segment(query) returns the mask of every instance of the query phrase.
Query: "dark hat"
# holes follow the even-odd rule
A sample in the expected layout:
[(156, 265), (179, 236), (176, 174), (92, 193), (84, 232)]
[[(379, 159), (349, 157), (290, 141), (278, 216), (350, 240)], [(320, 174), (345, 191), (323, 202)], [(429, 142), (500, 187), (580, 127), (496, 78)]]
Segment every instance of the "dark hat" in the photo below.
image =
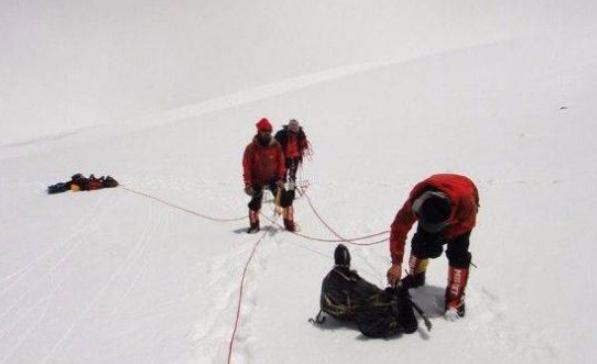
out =
[(348, 248), (344, 245), (343, 244), (339, 244), (336, 248), (334, 254), (335, 265), (344, 266), (349, 267), (351, 258)]
[(445, 193), (437, 191), (428, 191), (424, 193), (413, 202), (413, 210), (418, 218), (420, 227), (424, 230), (433, 233), (443, 230), (448, 224), (452, 210), (450, 201)]

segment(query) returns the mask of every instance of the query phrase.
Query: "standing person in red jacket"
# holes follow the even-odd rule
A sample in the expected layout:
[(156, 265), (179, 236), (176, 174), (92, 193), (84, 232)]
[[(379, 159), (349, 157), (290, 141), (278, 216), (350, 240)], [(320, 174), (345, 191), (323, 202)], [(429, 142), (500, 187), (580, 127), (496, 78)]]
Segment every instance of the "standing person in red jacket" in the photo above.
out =
[(448, 281), (445, 293), (445, 317), (452, 321), (464, 316), (465, 312), (464, 294), (468, 279), (471, 256), (469, 249), (469, 237), (475, 225), (479, 202), (478, 190), (468, 177), (452, 174), (436, 174), (418, 183), (411, 191), (409, 197), (397, 214), (391, 226), (390, 247), (392, 264), (387, 274), (389, 283), (394, 285), (400, 282), (406, 236), (415, 221), (419, 221), (417, 230), (412, 239), (408, 274), (401, 282), (403, 287), (413, 288), (425, 285), (425, 273), (429, 258), (437, 258), (443, 253), (443, 245), (447, 245), (446, 255), (449, 262)]
[[(283, 188), (283, 181), (286, 171), (284, 163), (284, 157), (281, 146), (272, 136), (272, 126), (266, 118), (262, 118), (257, 124), (257, 134), (249, 145), (245, 149), (242, 163), (243, 167), (243, 177), (245, 186), (244, 190), (247, 195), (251, 196), (251, 200), (248, 205), (249, 209), (249, 214), (250, 226), (247, 232), (252, 233), (258, 232), (260, 228), (259, 221), (259, 212), (261, 207), (263, 195), (263, 189), (267, 188), (272, 192), (274, 196), (277, 196), (278, 190)], [(287, 208), (287, 201), (281, 201), (283, 209)]]
[(275, 138), (281, 145), (283, 149), (288, 176), (289, 181), (296, 182), (296, 172), (301, 163), (306, 152), (309, 148), (309, 144), (305, 132), (296, 119), (291, 119), (282, 129), (275, 134)]
[(292, 203), (295, 197), (296, 179), (297, 170), (303, 160), (303, 157), (309, 146), (305, 133), (299, 123), (296, 119), (291, 119), (288, 124), (275, 134), (275, 139), (279, 142), (282, 147), (285, 159), (285, 164), (287, 171), (287, 175), (285, 179), (288, 183), (288, 189), (284, 191), (282, 199), (288, 207), (284, 209), (284, 220), (286, 228), (291, 231), (295, 231), (294, 218), (294, 210)]

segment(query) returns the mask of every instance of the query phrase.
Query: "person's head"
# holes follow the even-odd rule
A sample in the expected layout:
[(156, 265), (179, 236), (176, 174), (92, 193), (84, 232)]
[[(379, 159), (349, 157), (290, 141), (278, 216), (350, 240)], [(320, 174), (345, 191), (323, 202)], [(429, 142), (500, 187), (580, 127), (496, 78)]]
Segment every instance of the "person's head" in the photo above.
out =
[(351, 257), (347, 247), (343, 244), (339, 244), (335, 249), (334, 254), (335, 265), (339, 266), (350, 267), (350, 265)]
[(438, 191), (426, 191), (413, 202), (412, 208), (418, 219), (420, 228), (430, 233), (438, 233), (448, 226), (452, 210), (451, 204), (449, 199), (445, 193)]
[(288, 129), (292, 132), (297, 133), (299, 132), (300, 126), (299, 122), (295, 119), (291, 119), (288, 124)]
[(271, 124), (267, 118), (262, 118), (256, 123), (257, 131), (257, 138), (260, 143), (265, 144), (269, 143), (270, 141), (272, 136), (271, 136), (273, 128)]

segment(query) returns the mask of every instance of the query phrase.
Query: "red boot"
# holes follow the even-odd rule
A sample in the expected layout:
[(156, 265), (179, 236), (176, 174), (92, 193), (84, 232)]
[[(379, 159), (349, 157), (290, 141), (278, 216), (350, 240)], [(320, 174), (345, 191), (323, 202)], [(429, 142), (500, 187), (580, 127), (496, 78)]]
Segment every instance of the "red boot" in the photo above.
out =
[(259, 232), (260, 228), (259, 219), (259, 211), (249, 210), (249, 214), (250, 226), (248, 230), (247, 229), (247, 233), (251, 234)]
[(285, 228), (288, 231), (293, 232), (297, 229), (296, 228), (293, 217), (293, 208), (294, 207), (290, 206), (283, 209), (283, 220)]
[(450, 266), (448, 272), (448, 283), (445, 294), (445, 317), (449, 320), (453, 321), (465, 315), (465, 301), (464, 303), (465, 290), (468, 280), (469, 268), (457, 268)]

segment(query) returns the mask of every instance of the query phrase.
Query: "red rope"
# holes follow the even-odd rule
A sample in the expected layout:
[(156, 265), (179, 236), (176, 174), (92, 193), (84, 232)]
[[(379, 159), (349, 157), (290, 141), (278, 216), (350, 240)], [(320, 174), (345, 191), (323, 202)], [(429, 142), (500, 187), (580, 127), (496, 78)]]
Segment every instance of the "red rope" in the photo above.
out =
[(309, 196), (305, 190), (303, 190), (301, 195), (305, 196), (312, 210), (316, 216), (325, 227), (334, 235), (338, 238), (340, 242), (345, 242), (354, 245), (359, 245), (366, 246), (378, 244), (387, 241), (387, 238), (382, 240), (371, 243), (357, 243), (354, 241), (364, 239), (369, 237), (378, 236), (384, 234), (389, 233), (389, 231), (385, 231), (367, 236), (354, 239), (348, 239), (343, 237), (332, 228), (323, 218), (318, 212), (314, 206)]
[[(303, 188), (301, 195), (305, 196), (313, 212), (329, 231), (333, 233), (338, 239), (325, 239), (310, 236), (296, 232), (289, 232), (309, 240), (332, 243), (340, 242), (344, 242), (355, 245), (368, 246), (382, 243), (387, 241), (387, 237), (377, 241), (366, 243), (358, 243), (354, 241), (362, 240), (386, 234), (390, 231), (385, 231), (378, 233), (362, 236), (351, 239), (347, 239), (338, 234), (320, 215), (314, 206), (310, 198)], [(244, 287), (248, 268), (254, 256), (258, 246), (267, 235), (267, 231), (264, 232), (254, 245), (248, 258), (244, 266), (240, 284), (238, 300), (234, 325), (229, 344), (227, 362), (229, 364), (231, 363), (234, 344), (237, 332), (240, 325), (240, 315), (244, 293)], [(120, 187), (130, 192), (144, 197), (149, 198), (171, 207), (211, 221), (224, 222), (232, 222), (244, 220), (247, 216), (229, 219), (219, 218), (203, 214), (174, 204), (149, 194), (125, 187), (121, 185)], [(261, 213), (267, 220), (279, 227), (283, 228), (277, 221)]]
[[(329, 243), (346, 242), (350, 244), (366, 246), (380, 243), (387, 240), (386, 239), (372, 243), (355, 243), (356, 241), (363, 240), (389, 233), (389, 231), (385, 231), (373, 234), (366, 235), (348, 239), (341, 236), (334, 231), (329, 224), (327, 224), (315, 208), (310, 199), (306, 194), (304, 188), (300, 193), (306, 197), (311, 208), (320, 221), (325, 225), (327, 229), (333, 233), (338, 239), (328, 239), (316, 237), (296, 232), (289, 232), (291, 233), (309, 240)], [(202, 218), (218, 222), (234, 222), (246, 219), (246, 216), (235, 218), (220, 218), (211, 216), (186, 208), (174, 204), (152, 195), (129, 188), (121, 185), (121, 188), (130, 192), (159, 202), (170, 207), (177, 209)], [(283, 226), (279, 224), (265, 215), (261, 215), (279, 227)]]
[(260, 243), (265, 237), (267, 235), (267, 231), (264, 231), (260, 238), (256, 242), (253, 247), (250, 255), (247, 261), (246, 261), (242, 275), (239, 292), (236, 314), (235, 322), (233, 330), (229, 344), (229, 348), (228, 352), (227, 363), (231, 363), (233, 347), (236, 335), (240, 322), (240, 313), (241, 309), (244, 290), (244, 284), (248, 267), (254, 256), (257, 248)]
[[(336, 239), (329, 239), (316, 237), (304, 234), (298, 232), (286, 231), (289, 233), (299, 236), (308, 240), (316, 241), (320, 242), (329, 243), (348, 242), (354, 245), (360, 245), (365, 246), (378, 244), (387, 241), (388, 237), (383, 239), (372, 243), (355, 243), (355, 241), (362, 240), (369, 238), (378, 236), (383, 235), (390, 231), (386, 231), (359, 237), (349, 239), (342, 239), (344, 238)], [(261, 212), (261, 215), (271, 223), (283, 229), (283, 226), (267, 216)]]
[(134, 190), (130, 188), (125, 187), (121, 185), (120, 187), (130, 192), (149, 198), (171, 207), (200, 217), (209, 220), (219, 222), (233, 222), (240, 221), (246, 219), (246, 216), (235, 218), (225, 219), (227, 218), (220, 218), (207, 215), (179, 206), (146, 193)]

